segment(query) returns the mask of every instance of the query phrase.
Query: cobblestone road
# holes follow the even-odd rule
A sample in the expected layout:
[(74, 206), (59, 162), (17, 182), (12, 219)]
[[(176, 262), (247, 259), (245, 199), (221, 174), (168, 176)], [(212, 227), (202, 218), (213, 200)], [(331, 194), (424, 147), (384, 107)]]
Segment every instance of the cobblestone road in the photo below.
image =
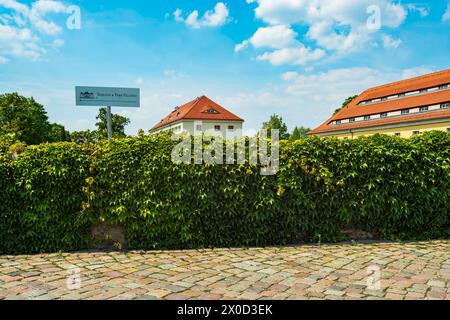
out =
[(0, 299), (252, 299), (450, 299), (450, 240), (401, 244), (397, 243), (332, 245), (273, 248), (203, 250), (152, 252), (104, 253), (79, 253), (24, 256), (0, 256)]

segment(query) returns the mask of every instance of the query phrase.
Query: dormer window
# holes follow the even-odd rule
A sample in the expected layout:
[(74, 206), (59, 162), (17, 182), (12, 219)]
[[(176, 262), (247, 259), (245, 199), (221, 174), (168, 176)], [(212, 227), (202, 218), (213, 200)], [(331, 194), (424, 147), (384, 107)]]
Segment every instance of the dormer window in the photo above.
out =
[(439, 86), (439, 90), (444, 90), (448, 88), (448, 87), (447, 83), (446, 85), (443, 85)]
[(366, 120), (366, 121), (371, 119), (371, 117), (369, 114), (368, 116), (364, 116), (364, 120)]
[(350, 117), (349, 122), (353, 123), (351, 122), (355, 122), (355, 118), (351, 118)]
[(409, 109), (403, 109), (405, 110), (401, 110), (401, 114), (404, 115), (409, 114)]
[(405, 93), (400, 93), (399, 95), (398, 93), (398, 98), (400, 98), (405, 97)]
[(341, 120), (336, 120), (336, 125), (340, 125), (341, 124)]
[(383, 97), (382, 96), (381, 101), (387, 101), (388, 98), (387, 97)]
[(380, 116), (382, 118), (386, 118), (388, 115), (388, 113), (381, 113)]
[(425, 112), (429, 110), (428, 106), (423, 106), (425, 107), (420, 107), (420, 112)]
[(428, 91), (428, 89), (422, 89), (421, 88), (420, 93), (427, 93)]
[(202, 113), (207, 114), (220, 114), (220, 112), (215, 109), (211, 107), (212, 108), (209, 108), (202, 112)]

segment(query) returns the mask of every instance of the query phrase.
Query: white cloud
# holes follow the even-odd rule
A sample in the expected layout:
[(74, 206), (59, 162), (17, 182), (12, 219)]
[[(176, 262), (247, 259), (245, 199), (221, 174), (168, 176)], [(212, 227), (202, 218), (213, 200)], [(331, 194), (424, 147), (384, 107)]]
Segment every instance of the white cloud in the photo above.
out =
[(64, 13), (67, 6), (60, 1), (54, 0), (38, 0), (33, 2), (29, 5), (23, 4), (15, 0), (0, 0), (0, 7), (10, 11), (0, 16), (0, 26), (1, 30), (0, 37), (0, 54), (10, 56), (16, 56), (27, 57), (36, 60), (46, 52), (45, 46), (52, 47), (60, 47), (64, 43), (62, 39), (48, 39), (39, 37), (56, 36), (62, 32), (62, 28), (53, 21), (48, 20), (47, 15), (51, 13), (58, 14)]
[(45, 34), (52, 35), (56, 35), (62, 32), (62, 28), (55, 23), (51, 21), (47, 21), (44, 19), (46, 14), (51, 13), (62, 13), (66, 11), (66, 6), (62, 3), (58, 1), (54, 0), (38, 0), (33, 3), (31, 7), (31, 11), (29, 15), (30, 20), (33, 25), (41, 32)]
[(279, 66), (284, 64), (295, 65), (302, 65), (307, 63), (313, 61), (317, 60), (325, 56), (325, 52), (320, 49), (310, 50), (312, 49), (302, 46), (286, 48), (276, 50), (272, 52), (266, 52), (256, 58), (259, 60), (267, 60), (273, 65)]
[(0, 64), (3, 64), (8, 62), (10, 60), (4, 57), (0, 56)]
[(358, 94), (367, 89), (375, 86), (405, 79), (415, 77), (433, 72), (433, 69), (424, 67), (405, 69), (399, 72), (385, 72), (378, 70), (365, 67), (356, 67), (354, 68), (347, 68), (328, 70), (330, 71), (311, 74), (299, 74), (295, 72), (282, 74), (282, 79), (287, 82), (286, 92), (295, 95), (311, 95), (314, 99), (318, 101), (323, 99), (331, 101), (337, 97), (340, 99), (342, 96), (346, 97), (350, 95)]
[(282, 79), (285, 81), (289, 81), (294, 79), (298, 77), (300, 75), (296, 72), (290, 71), (289, 72), (285, 72), (282, 76)]
[(406, 69), (402, 71), (401, 79), (407, 79), (416, 77), (434, 72), (435, 70), (430, 68), (424, 67), (415, 67), (417, 68)]
[(15, 56), (26, 57), (30, 58), (34, 60), (38, 58), (45, 50), (39, 47), (37, 43), (39, 39), (27, 28), (17, 28), (12, 26), (4, 25), (0, 25), (0, 54), (5, 55), (10, 55)]
[(268, 48), (279, 49), (291, 46), (296, 43), (295, 39), (297, 35), (291, 28), (285, 25), (278, 25), (274, 26), (262, 27), (257, 30), (249, 40), (250, 43), (256, 48)]
[(61, 33), (62, 29), (62, 28), (53, 22), (49, 22), (41, 19), (39, 18), (33, 18), (33, 23), (36, 28), (41, 32), (48, 35), (57, 35)]
[(342, 52), (345, 51), (349, 51), (358, 49), (370, 39), (369, 34), (365, 31), (357, 30), (353, 29), (347, 33), (339, 33), (333, 30), (336, 28), (333, 24), (327, 21), (322, 21), (311, 25), (307, 34), (308, 37), (315, 40), (318, 45), (328, 50), (338, 51)]
[(182, 16), (182, 10), (178, 8), (173, 12), (175, 13), (173, 13), (175, 20), (175, 21), (180, 22), (184, 22), (184, 20)]
[(401, 45), (402, 41), (399, 39), (395, 39), (388, 35), (383, 35), (382, 38), (383, 46), (388, 49), (395, 49), (399, 47)]
[(230, 107), (246, 120), (245, 126), (246, 130), (250, 128), (259, 129), (263, 121), (267, 121), (271, 114), (275, 113), (281, 116), (292, 130), (293, 126), (304, 125), (312, 128), (318, 126), (331, 116), (334, 110), (338, 108), (347, 97), (358, 94), (372, 87), (432, 72), (433, 69), (423, 67), (396, 71), (385, 71), (369, 68), (361, 67), (359, 68), (349, 68), (335, 69), (324, 72), (305, 72), (291, 71), (280, 75), (284, 81), (280, 85), (263, 87), (259, 90), (237, 92), (221, 98), (226, 106)]
[[(293, 30), (292, 25), (299, 25), (306, 26), (307, 30), (304, 35), (309, 40), (313, 42), (319, 48), (340, 53), (346, 53), (363, 48), (383, 40), (378, 32), (368, 26), (369, 19), (373, 13), (367, 8), (374, 7), (380, 10), (380, 26), (384, 28), (396, 28), (402, 24), (406, 18), (407, 12), (404, 6), (389, 0), (336, 0), (332, 1), (326, 0), (249, 0), (248, 3), (256, 3), (255, 16), (268, 24), (267, 28), (283, 26), (286, 30)], [(251, 44), (256, 47), (252, 42), (261, 27), (251, 38), (237, 45), (234, 51), (239, 51)], [(293, 50), (293, 45), (286, 45), (276, 49), (287, 49), (283, 53), (296, 51), (300, 49)], [(285, 34), (280, 33), (278, 39), (290, 38)], [(264, 55), (269, 57), (271, 52)], [(320, 56), (318, 51), (315, 56)], [(389, 45), (395, 45), (392, 41)], [(298, 36), (295, 34), (294, 39)], [(280, 51), (277, 56), (281, 55)]]
[(35, 14), (43, 16), (44, 15), (48, 13), (58, 13), (65, 12), (66, 8), (66, 6), (61, 2), (54, 0), (38, 0), (32, 4), (32, 10)]
[(442, 21), (450, 21), (450, 2), (447, 7), (446, 11), (443, 16), (442, 19)]
[(256, 17), (261, 19), (270, 24), (290, 24), (304, 22), (310, 25), (322, 21), (333, 21), (340, 25), (359, 26), (357, 25), (365, 25), (368, 17), (367, 10), (368, 6), (376, 6), (380, 9), (383, 20), (382, 25), (388, 27), (398, 27), (404, 20), (407, 13), (402, 5), (393, 3), (391, 0), (335, 0), (331, 1), (327, 0), (254, 0), (259, 4), (255, 11)]
[(175, 19), (175, 21), (185, 23), (186, 25), (196, 29), (207, 27), (216, 27), (224, 25), (227, 21), (229, 16), (229, 11), (227, 7), (224, 3), (220, 2), (216, 4), (213, 10), (210, 10), (204, 13), (204, 15), (199, 19), (199, 12), (196, 10), (192, 11), (186, 18), (183, 18), (181, 9), (176, 9), (173, 14)]
[(135, 79), (134, 83), (137, 85), (142, 85), (144, 83), (144, 79), (141, 77), (137, 77), (139, 78)]
[(52, 44), (52, 45), (54, 48), (58, 48), (62, 47), (65, 43), (66, 42), (62, 39), (55, 39)]
[(286, 92), (295, 95), (310, 95), (314, 101), (333, 101), (352, 95), (357, 94), (364, 90), (373, 86), (389, 82), (389, 77), (382, 72), (368, 68), (360, 67), (362, 68), (350, 68), (336, 69), (325, 72), (310, 74), (298, 74), (295, 76), (293, 74), (286, 78), (285, 73), (284, 78), (287, 83)]
[(176, 80), (183, 79), (187, 77), (184, 73), (171, 69), (166, 69), (164, 70), (163, 71), (164, 77), (169, 80)]
[(29, 14), (29, 10), (28, 6), (25, 5), (18, 2), (14, 0), (0, 0), (0, 6), (1, 6), (7, 9), (10, 9), (25, 15)]
[(244, 41), (236, 45), (234, 49), (235, 52), (238, 52), (248, 47), (249, 43), (249, 40), (244, 40)]
[(304, 46), (303, 44), (296, 39), (297, 33), (288, 26), (284, 25), (276, 25), (274, 26), (262, 27), (257, 30), (251, 38), (242, 42), (235, 47), (236, 52), (240, 51), (247, 47), (251, 44), (255, 49), (264, 48), (275, 49), (277, 50), (264, 52), (257, 57), (258, 60), (267, 61), (276, 66), (285, 64), (296, 65), (301, 65), (311, 61), (317, 60), (321, 58), (325, 55), (324, 51), (320, 49), (313, 50)]

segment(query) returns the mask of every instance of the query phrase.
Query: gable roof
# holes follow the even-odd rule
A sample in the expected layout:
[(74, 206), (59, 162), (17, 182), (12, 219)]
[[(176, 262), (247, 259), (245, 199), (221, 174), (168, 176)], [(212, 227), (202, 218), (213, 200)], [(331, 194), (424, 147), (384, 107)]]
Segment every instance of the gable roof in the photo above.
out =
[(445, 90), (433, 91), (421, 94), (413, 95), (391, 100), (373, 102), (369, 104), (359, 105), (364, 101), (378, 99), (402, 93), (410, 93), (443, 85), (450, 84), (450, 69), (445, 70), (376, 87), (364, 91), (356, 98), (317, 128), (308, 133), (313, 134), (328, 132), (347, 130), (355, 128), (373, 127), (379, 125), (401, 123), (420, 120), (446, 118), (450, 116), (448, 109), (437, 110), (423, 113), (419, 115), (413, 114), (371, 120), (338, 125), (329, 125), (333, 121), (366, 116), (388, 112), (397, 111), (408, 108), (414, 108), (433, 105), (450, 102), (450, 87)]
[(181, 120), (205, 120), (228, 121), (235, 121), (244, 122), (244, 120), (213, 101), (207, 97), (203, 95), (177, 108), (155, 125), (152, 129), (153, 130), (160, 128)]

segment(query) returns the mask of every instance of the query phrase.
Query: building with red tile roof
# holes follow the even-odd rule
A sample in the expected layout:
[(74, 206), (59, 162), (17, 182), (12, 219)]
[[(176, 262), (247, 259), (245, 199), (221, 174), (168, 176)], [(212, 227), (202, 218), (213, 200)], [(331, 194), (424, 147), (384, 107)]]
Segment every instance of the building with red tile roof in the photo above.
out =
[(352, 138), (363, 135), (369, 135), (380, 133), (405, 137), (431, 130), (441, 130), (450, 132), (450, 69), (442, 71), (392, 83), (372, 88), (365, 91), (317, 128), (309, 132), (309, 134), (323, 136), (334, 136), (342, 138)]
[(242, 127), (244, 120), (205, 96), (201, 96), (185, 104), (175, 108), (171, 113), (156, 124), (151, 130), (152, 133), (168, 130), (178, 133), (185, 131), (193, 135), (203, 132), (207, 132), (213, 134), (220, 134), (225, 137), (234, 137), (242, 135)]

